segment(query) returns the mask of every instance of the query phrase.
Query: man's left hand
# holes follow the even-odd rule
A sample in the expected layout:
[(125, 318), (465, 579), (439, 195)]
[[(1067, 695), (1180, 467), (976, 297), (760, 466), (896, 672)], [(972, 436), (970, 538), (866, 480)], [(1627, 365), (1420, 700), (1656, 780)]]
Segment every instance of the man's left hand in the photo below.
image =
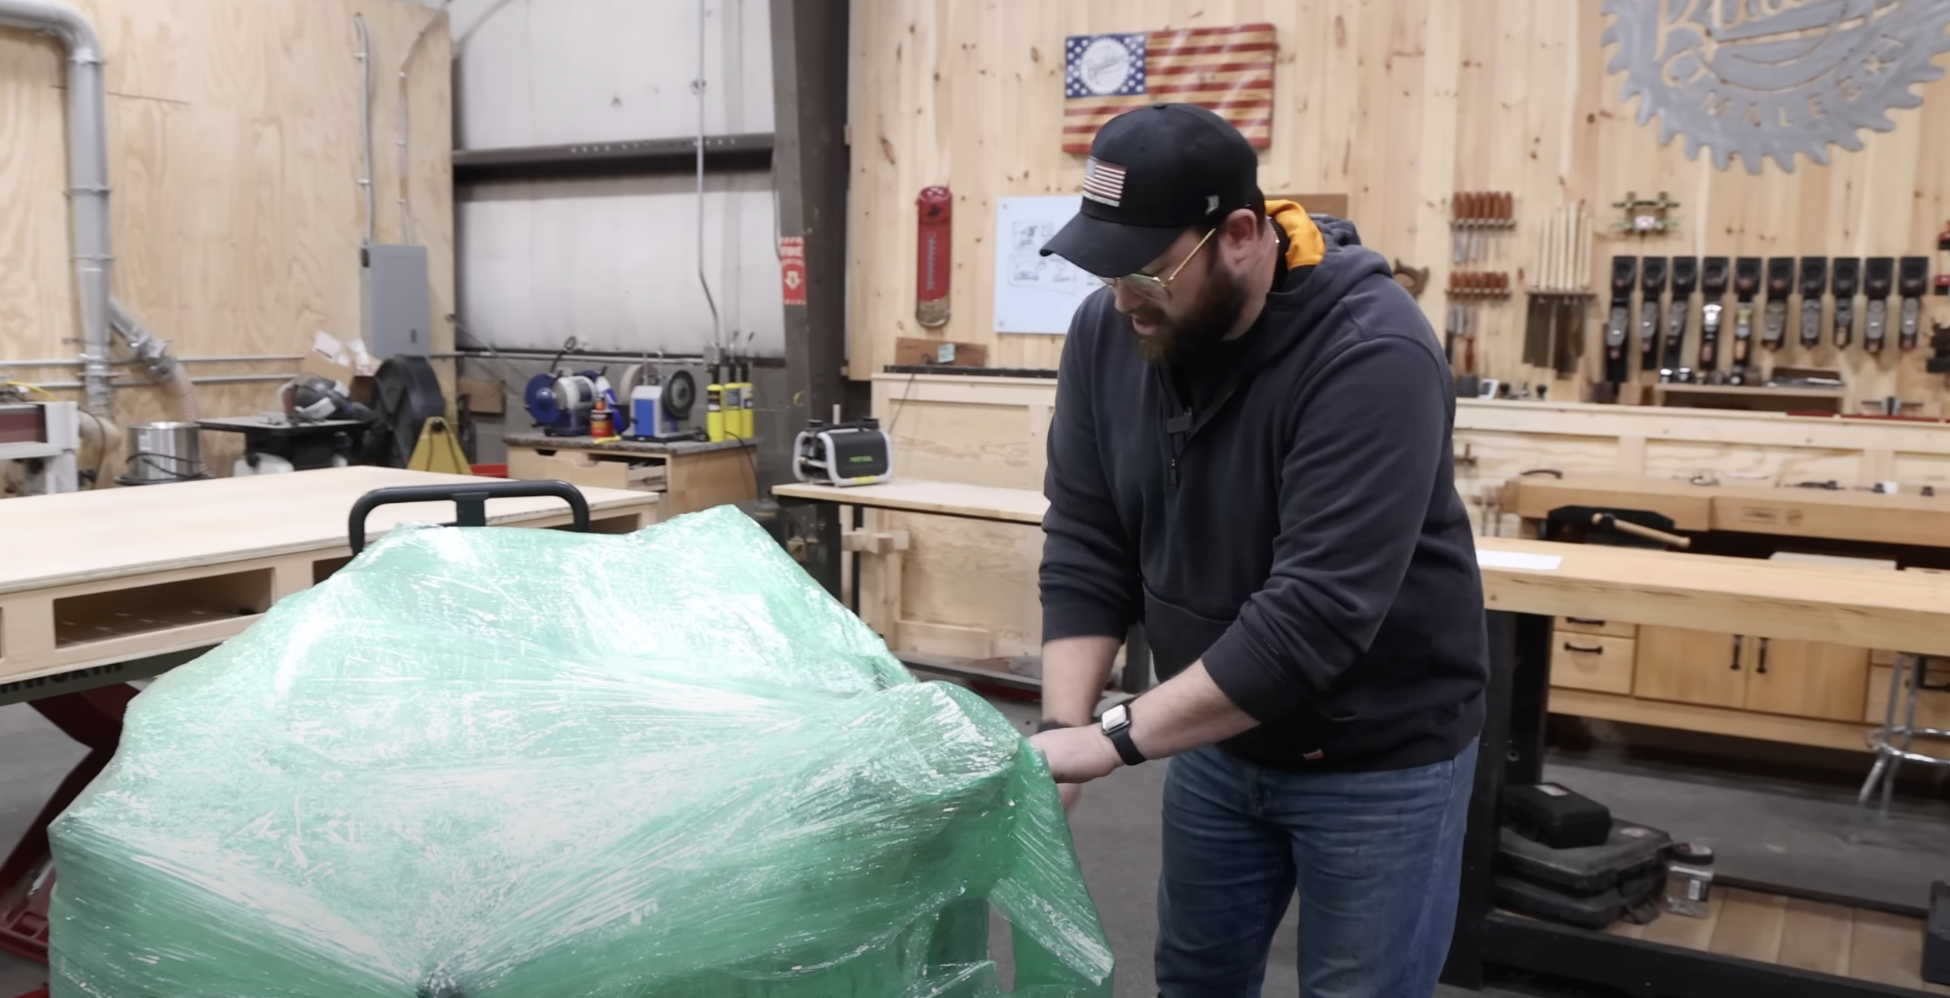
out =
[(1123, 764), (1115, 747), (1096, 724), (1087, 726), (1055, 729), (1032, 736), (1029, 741), (1044, 754), (1056, 782), (1079, 784), (1105, 776)]

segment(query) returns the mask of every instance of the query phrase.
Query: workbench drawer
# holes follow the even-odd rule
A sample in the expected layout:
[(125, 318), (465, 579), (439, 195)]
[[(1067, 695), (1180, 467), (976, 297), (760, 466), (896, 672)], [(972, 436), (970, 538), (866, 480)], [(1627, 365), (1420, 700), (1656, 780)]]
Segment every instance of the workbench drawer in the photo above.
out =
[(536, 450), (511, 448), (509, 452), (509, 477), (521, 480), (561, 480), (578, 486), (646, 491), (662, 491), (667, 484), (667, 468), (662, 460), (564, 450), (544, 453)]
[(1556, 631), (1598, 635), (1620, 638), (1637, 638), (1638, 624), (1611, 621), (1586, 617), (1560, 616), (1555, 619), (1554, 627)]
[(1554, 635), (1551, 662), (1551, 686), (1620, 694), (1632, 693), (1636, 643), (1633, 639), (1585, 633), (1566, 632)]
[[(1950, 691), (1925, 689), (1918, 694), (1914, 727), (1950, 730)], [(1878, 727), (1884, 722), (1888, 703), (1889, 686), (1893, 671), (1891, 666), (1873, 665), (1870, 670), (1869, 682), (1863, 720)], [(1933, 686), (1950, 686), (1950, 662), (1933, 658), (1926, 674), (1926, 682)], [(1897, 724), (1904, 723), (1902, 703), (1898, 700)]]

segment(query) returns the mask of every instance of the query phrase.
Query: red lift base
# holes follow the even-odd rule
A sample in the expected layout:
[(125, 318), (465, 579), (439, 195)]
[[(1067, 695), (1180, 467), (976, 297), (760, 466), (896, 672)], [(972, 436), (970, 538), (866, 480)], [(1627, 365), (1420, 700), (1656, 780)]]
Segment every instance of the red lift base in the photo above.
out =
[(88, 755), (70, 771), (0, 867), (0, 949), (44, 964), (47, 960), (48, 932), (48, 901), (55, 881), (47, 828), (108, 764), (118, 744), (125, 707), (138, 691), (125, 683), (30, 701), (32, 707), (72, 738), (91, 749)]

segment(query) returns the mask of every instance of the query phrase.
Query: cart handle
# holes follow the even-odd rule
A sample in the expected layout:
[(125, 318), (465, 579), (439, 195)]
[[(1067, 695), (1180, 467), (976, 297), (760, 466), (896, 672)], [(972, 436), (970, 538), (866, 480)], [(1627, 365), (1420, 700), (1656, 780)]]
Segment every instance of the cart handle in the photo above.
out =
[(455, 526), (470, 527), (486, 526), (485, 502), (490, 498), (555, 497), (565, 500), (570, 506), (575, 531), (586, 532), (590, 529), (590, 509), (586, 499), (574, 485), (558, 480), (539, 481), (489, 481), (476, 484), (385, 487), (368, 492), (355, 502), (349, 516), (348, 539), (352, 554), (357, 556), (364, 548), (366, 519), (372, 510), (382, 505), (434, 501), (453, 501), (457, 512)]

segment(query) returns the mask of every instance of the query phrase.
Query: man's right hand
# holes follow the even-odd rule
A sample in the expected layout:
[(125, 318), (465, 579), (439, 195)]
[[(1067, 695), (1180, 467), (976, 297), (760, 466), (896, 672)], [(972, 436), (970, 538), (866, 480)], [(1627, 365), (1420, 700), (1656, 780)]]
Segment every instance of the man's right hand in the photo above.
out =
[(1060, 783), (1057, 786), (1061, 802), (1066, 816), (1071, 812), (1080, 799), (1082, 788), (1082, 784)]

